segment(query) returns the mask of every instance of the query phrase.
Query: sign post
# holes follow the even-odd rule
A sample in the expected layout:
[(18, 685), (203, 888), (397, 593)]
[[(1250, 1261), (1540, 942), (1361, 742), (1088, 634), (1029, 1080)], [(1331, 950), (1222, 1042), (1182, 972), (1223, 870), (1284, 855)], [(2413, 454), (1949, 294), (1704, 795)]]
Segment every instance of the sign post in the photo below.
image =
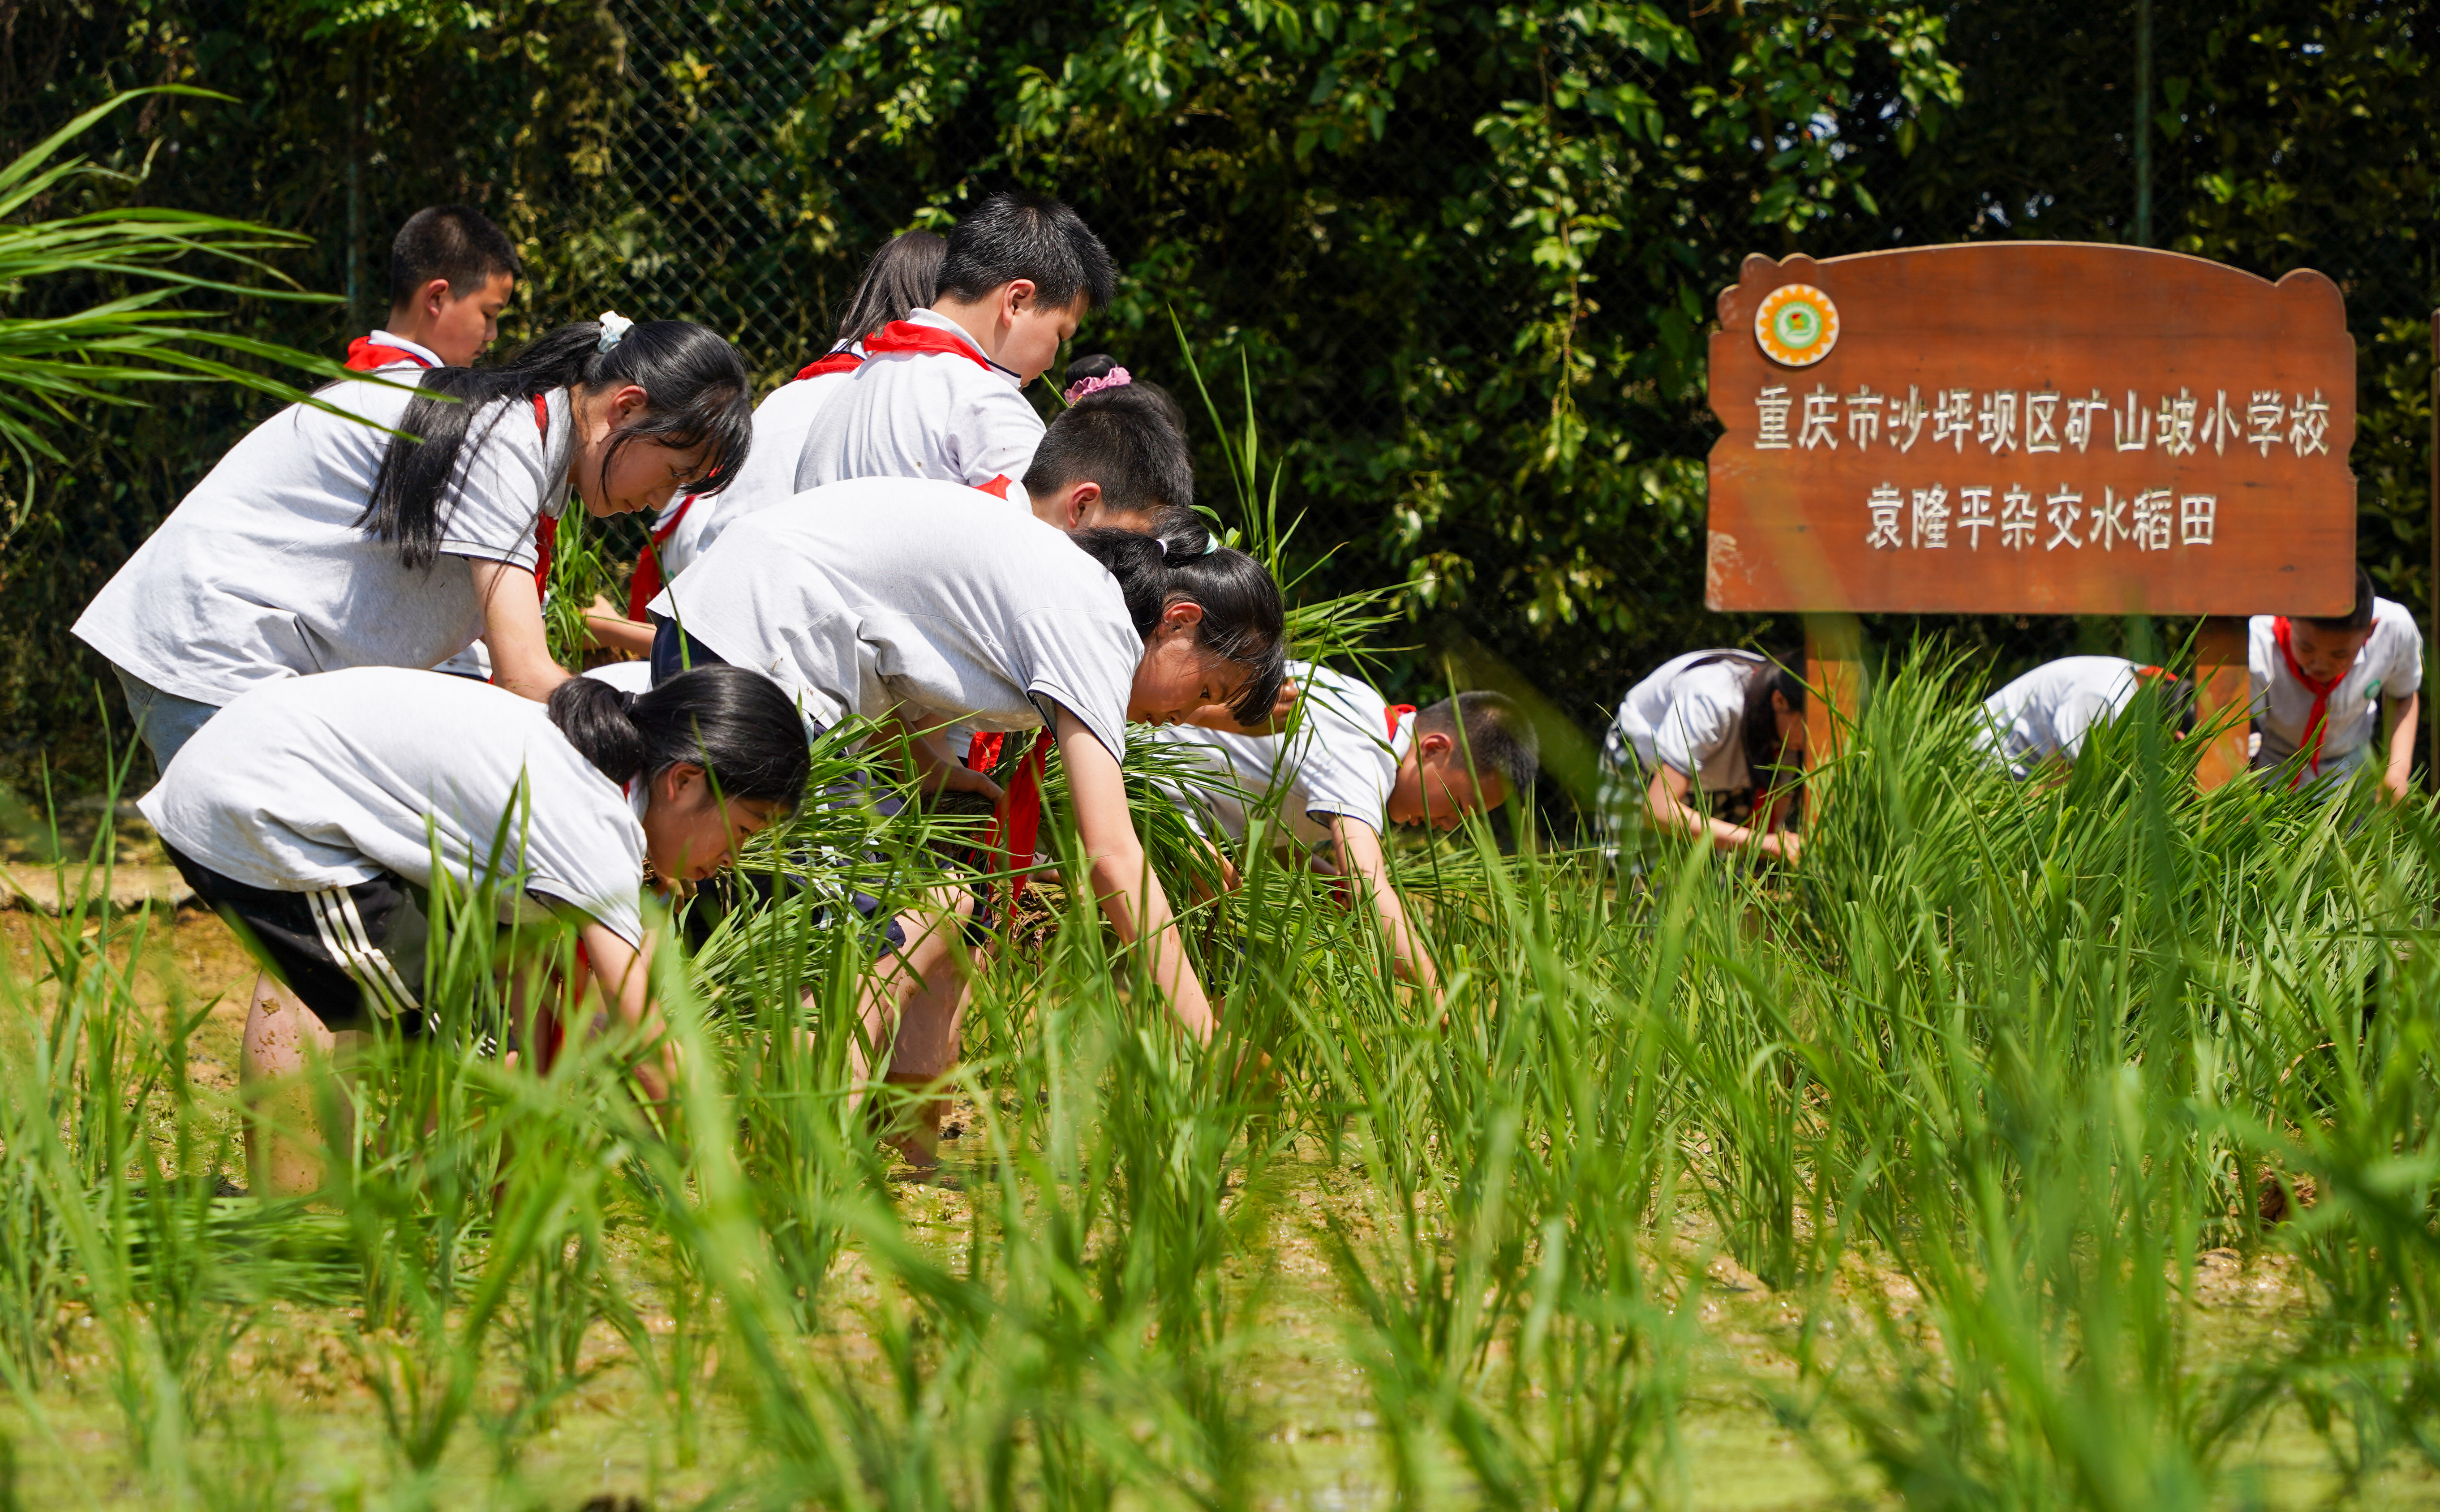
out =
[[(1826, 260), (1748, 258), (1739, 282), (1719, 296), (1720, 329), (1711, 336), (1710, 404), (1726, 429), (1711, 453), (1706, 603), (1716, 611), (1801, 611), (1808, 617), (1808, 681), (1851, 719), (1861, 678), (1853, 615), (1875, 612), (2198, 616), (2198, 719), (2247, 701), (2245, 614), (2345, 615), (2353, 603), (2355, 483), (2346, 462), (2355, 429), (2355, 351), (2336, 285), (2306, 269), (2273, 282), (2199, 259), (2133, 246), (2006, 243), (1917, 248)], [(2198, 769), (2206, 786), (2230, 780), (2247, 765), (2241, 717)]]

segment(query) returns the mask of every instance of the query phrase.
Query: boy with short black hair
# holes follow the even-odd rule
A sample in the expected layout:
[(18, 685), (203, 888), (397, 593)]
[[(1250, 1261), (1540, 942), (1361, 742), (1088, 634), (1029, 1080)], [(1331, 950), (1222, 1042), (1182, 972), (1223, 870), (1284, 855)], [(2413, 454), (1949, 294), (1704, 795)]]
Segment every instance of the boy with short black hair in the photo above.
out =
[(1211, 544), (1208, 530), (1193, 511), (1193, 470), (1185, 438), (1171, 417), (1165, 398), (1148, 386), (1131, 383), (1121, 368), (1115, 383), (1104, 380), (1094, 391), (1076, 396), (1045, 433), (1023, 476), (1024, 493), (1033, 514), (1067, 531), (1101, 527), (1124, 529), (1159, 537), (1175, 550), (1202, 550)]
[(866, 357), (838, 399), (826, 405), (805, 440), (795, 484), (799, 491), (863, 477), (911, 477), (959, 482), (1024, 503), (1023, 479), (1045, 426), (1022, 390), (1048, 370), (1089, 310), (1105, 307), (1114, 294), (1114, 270), (1107, 251), (1071, 208), (1047, 196), (1005, 191), (991, 196), (952, 228), (934, 302), (865, 339)]
[(407, 220), (392, 242), (389, 271), (391, 306), (386, 326), (350, 343), (346, 367), (364, 372), (404, 364), (420, 369), (470, 366), (497, 335), (499, 315), (512, 297), (522, 265), (508, 236), (482, 213), (460, 204), (422, 208)]
[(2376, 596), (2370, 577), (2359, 567), (2353, 611), (2336, 619), (2255, 615), (2249, 622), (2249, 657), (2254, 720), (2261, 738), (2252, 765), (2257, 768), (2291, 768), (2288, 784), (2333, 794), (2373, 756), (2377, 716), (2389, 726), (2380, 784), (2388, 798), (2403, 799), (2410, 785), (2423, 665), (2422, 638), (2412, 615), (2401, 604)]
[[(1190, 818), (1245, 841), (1250, 809), (1278, 793), (1282, 843), (1296, 842), (1316, 867), (1360, 888), (1375, 912), (1398, 972), (1427, 990), (1437, 990), (1437, 975), (1387, 873), (1382, 839), (1390, 823), (1423, 824), (1444, 831), (1529, 789), (1538, 767), (1538, 741), (1521, 707), (1499, 693), (1465, 692), (1422, 710), (1388, 704), (1380, 693), (1356, 679), (1312, 663), (1290, 662), (1288, 673), (1300, 690), (1298, 715), (1283, 735), (1239, 734), (1196, 725), (1171, 726), (1155, 732), (1156, 741), (1197, 759), (1213, 780), (1178, 796)], [(1234, 887), (1235, 872), (1223, 860), (1223, 876)]]

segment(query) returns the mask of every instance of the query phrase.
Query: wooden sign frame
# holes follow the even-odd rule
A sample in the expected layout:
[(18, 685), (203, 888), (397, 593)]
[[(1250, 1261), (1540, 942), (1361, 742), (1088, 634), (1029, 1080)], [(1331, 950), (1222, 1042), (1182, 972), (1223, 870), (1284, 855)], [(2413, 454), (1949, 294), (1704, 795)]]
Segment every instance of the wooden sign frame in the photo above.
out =
[(2272, 281), (2201, 259), (2131, 246), (2021, 242), (1914, 248), (1830, 259), (1750, 257), (1717, 302), (1722, 324), (1711, 336), (1710, 402), (1724, 429), (1711, 455), (1706, 603), (1717, 611), (1796, 610), (1806, 615), (1808, 678), (1818, 691), (1807, 729), (1815, 763), (1834, 759), (1863, 689), (1859, 612), (2202, 616), (2197, 645), (2198, 719), (2229, 725), (2199, 764), (2198, 780), (2215, 786), (2245, 769), (2246, 614), (2344, 614), (2352, 604), (2356, 488), (2346, 461), (2355, 433), (2355, 350), (2337, 286), (2309, 269)]

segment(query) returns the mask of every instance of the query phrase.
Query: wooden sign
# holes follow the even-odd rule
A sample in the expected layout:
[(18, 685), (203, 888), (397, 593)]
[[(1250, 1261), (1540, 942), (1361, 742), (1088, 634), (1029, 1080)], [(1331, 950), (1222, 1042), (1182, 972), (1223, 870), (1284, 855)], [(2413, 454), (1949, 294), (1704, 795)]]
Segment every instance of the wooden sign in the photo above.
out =
[(1749, 257), (1738, 284), (1719, 296), (1720, 329), (1711, 336), (1710, 403), (1726, 429), (1711, 452), (1707, 603), (1713, 610), (2161, 615), (2345, 614), (2352, 605), (2356, 488), (2346, 461), (2355, 431), (2355, 351), (2336, 285), (2311, 270), (2270, 281), (2199, 259), (2137, 247), (1993, 242), (1827, 259)]

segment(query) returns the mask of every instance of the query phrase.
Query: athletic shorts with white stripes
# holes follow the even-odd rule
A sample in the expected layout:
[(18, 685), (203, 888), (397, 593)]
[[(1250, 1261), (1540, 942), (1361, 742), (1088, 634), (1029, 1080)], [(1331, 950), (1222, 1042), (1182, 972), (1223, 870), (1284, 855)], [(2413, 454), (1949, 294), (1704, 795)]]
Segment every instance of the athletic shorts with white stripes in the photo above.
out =
[(420, 1033), (429, 928), (426, 893), (401, 876), (387, 873), (347, 888), (291, 892), (268, 891), (226, 877), (169, 848), (170, 858), (194, 891), (225, 919), (274, 974), (332, 1030), (364, 1029), (376, 1018), (391, 1020), (405, 1033)]

